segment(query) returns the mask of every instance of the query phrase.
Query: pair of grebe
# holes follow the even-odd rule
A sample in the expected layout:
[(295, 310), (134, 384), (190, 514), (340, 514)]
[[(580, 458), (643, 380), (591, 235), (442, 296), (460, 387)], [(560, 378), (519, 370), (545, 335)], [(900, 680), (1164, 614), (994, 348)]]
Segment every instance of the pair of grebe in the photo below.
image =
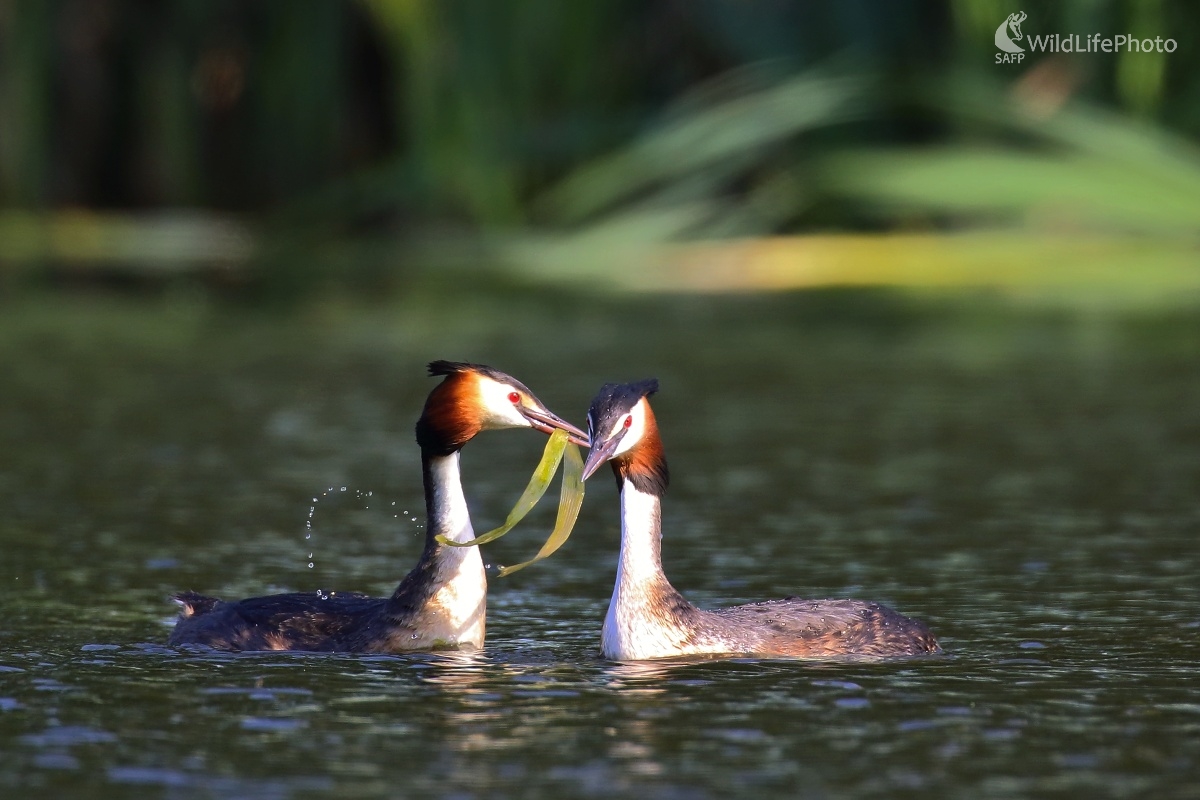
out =
[(416, 429), (422, 455), (427, 514), (427, 539), (421, 558), (389, 599), (339, 593), (296, 593), (227, 602), (189, 592), (175, 596), (183, 609), (169, 644), (195, 643), (228, 650), (275, 650), (398, 652), (484, 644), (487, 581), (478, 547), (454, 548), (436, 542), (438, 533), (460, 542), (474, 538), (459, 475), (458, 452), (479, 431), (522, 426), (548, 433), (559, 427), (567, 431), (573, 443), (591, 447), (584, 467), (585, 480), (610, 461), (621, 493), (621, 547), (614, 590), (603, 627), (602, 652), (609, 660), (634, 661), (700, 654), (733, 654), (802, 658), (883, 658), (938, 652), (940, 648), (926, 626), (879, 604), (850, 600), (802, 600), (795, 597), (707, 611), (690, 604), (668, 581), (661, 567), (661, 501), (668, 484), (667, 462), (648, 397), (658, 389), (656, 381), (604, 385), (588, 411), (589, 436), (550, 412), (523, 384), (495, 369), (466, 363), (432, 362), (429, 373), (447, 377), (429, 396)]

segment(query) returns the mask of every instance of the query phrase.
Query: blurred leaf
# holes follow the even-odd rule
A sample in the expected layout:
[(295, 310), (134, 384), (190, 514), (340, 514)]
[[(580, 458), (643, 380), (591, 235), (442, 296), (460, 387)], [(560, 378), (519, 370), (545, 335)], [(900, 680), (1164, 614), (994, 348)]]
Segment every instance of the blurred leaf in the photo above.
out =
[(986, 124), (996, 134), (1015, 131), (1028, 138), (1025, 143), (1004, 148), (951, 144), (921, 148), (846, 151), (825, 158), (821, 164), (821, 186), (910, 216), (913, 209), (961, 218), (982, 215), (987, 223), (1002, 220), (1040, 226), (1078, 226), (1147, 234), (1193, 236), (1200, 233), (1200, 153), (1189, 143), (1142, 123), (1078, 104), (1041, 108), (1032, 100), (1013, 102), (1005, 95), (959, 84), (933, 99), (953, 116)]
[(844, 121), (862, 113), (863, 81), (851, 78), (833, 78), (804, 74), (765, 87), (728, 91), (729, 84), (745, 83), (749, 74), (737, 74), (709, 87), (681, 103), (681, 108), (625, 148), (577, 171), (544, 197), (542, 205), (555, 222), (574, 223), (655, 190), (659, 192), (658, 202), (697, 202), (715, 195), (728, 179), (760, 163), (769, 149), (806, 131)]
[(959, 217), (973, 216), (1045, 226), (1066, 225), (1151, 234), (1194, 234), (1200, 232), (1200, 183), (1190, 188), (1186, 174), (1167, 184), (1157, 174), (1132, 168), (1129, 164), (1088, 154), (1059, 156), (1015, 151), (939, 147), (907, 150), (847, 152), (825, 159), (822, 165), (823, 187), (875, 202), (906, 215), (915, 209)]
[(1078, 102), (1040, 107), (1037, 98), (1017, 94), (1014, 99), (994, 85), (952, 80), (943, 90), (933, 90), (929, 99), (932, 105), (954, 118), (982, 123), (995, 131), (1017, 131), (1045, 144), (1086, 153), (1145, 172), (1172, 183), (1179, 182), (1191, 188), (1200, 188), (1200, 154), (1195, 145), (1179, 136), (1152, 125)]
[(569, 250), (560, 242), (524, 241), (508, 260), (509, 270), (545, 281), (576, 282), (642, 292), (763, 292), (850, 286), (887, 286), (924, 291), (997, 289), (1011, 296), (1073, 304), (1129, 307), (1192, 304), (1200, 301), (1200, 270), (1196, 266), (1196, 246), (1191, 241), (1101, 234), (1073, 235), (1035, 233), (1025, 229), (942, 234), (885, 234), (788, 236), (674, 244), (628, 244), (608, 258), (588, 258), (584, 249)]
[(44, 215), (20, 212), (0, 212), (0, 264), (59, 263), (83, 264), (88, 263), (116, 264), (138, 272), (166, 274), (188, 271), (202, 265), (243, 264), (253, 256), (256, 243), (252, 231), (241, 222), (219, 215), (181, 212), (144, 215), (97, 214), (82, 212), (68, 212)]

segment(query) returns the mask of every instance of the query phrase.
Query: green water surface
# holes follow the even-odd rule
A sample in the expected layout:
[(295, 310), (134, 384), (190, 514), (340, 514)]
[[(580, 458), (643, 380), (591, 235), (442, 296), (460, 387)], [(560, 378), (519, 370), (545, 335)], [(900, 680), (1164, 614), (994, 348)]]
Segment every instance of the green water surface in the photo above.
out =
[[(1200, 314), (1131, 315), (1021, 308), (979, 298), (914, 299), (883, 293), (822, 293), (769, 298), (612, 300), (514, 290), (478, 296), (429, 292), (380, 308), (326, 302), (288, 311), (237, 310), (186, 297), (140, 301), (8, 301), (0, 311), (0, 794), (16, 797), (427, 797), (431, 798), (1014, 797), (1200, 797)], [(615, 665), (599, 656), (599, 633), (613, 579), (618, 541), (615, 487), (604, 473), (592, 480), (575, 535), (553, 559), (490, 585), (488, 646), (482, 652), (402, 657), (207, 653), (166, 648), (174, 590), (193, 589), (229, 597), (318, 588), (388, 593), (416, 559), (424, 531), (419, 459), (411, 429), (432, 382), (422, 367), (433, 358), (480, 361), (515, 374), (558, 413), (578, 423), (602, 382), (658, 376), (663, 388), (654, 401), (673, 475), (664, 513), (664, 565), (675, 586), (703, 607), (792, 595), (877, 599), (928, 622), (947, 649), (944, 657), (883, 664), (825, 664), (745, 659), (662, 665)], [(481, 437), (463, 452), (464, 478), (478, 531), (499, 524), (539, 458), (543, 437), (509, 430)], [(533, 555), (554, 519), (550, 500), (523, 527), (484, 550), (490, 564), (510, 564)]]

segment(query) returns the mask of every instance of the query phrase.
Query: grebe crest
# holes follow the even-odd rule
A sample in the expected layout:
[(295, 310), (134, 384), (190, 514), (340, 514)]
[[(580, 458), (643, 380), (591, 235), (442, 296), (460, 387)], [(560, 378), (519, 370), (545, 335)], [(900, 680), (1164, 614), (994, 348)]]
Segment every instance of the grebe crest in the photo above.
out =
[(621, 500), (621, 548), (613, 594), (603, 626), (602, 650), (609, 659), (634, 661), (697, 654), (737, 654), (805, 658), (876, 658), (917, 655), (941, 650), (925, 625), (879, 604), (850, 600), (803, 600), (795, 597), (706, 611), (688, 602), (668, 581), (661, 566), (661, 501), (669, 484), (669, 473), (656, 420), (647, 399), (659, 389), (656, 379), (627, 384), (606, 384), (598, 393), (587, 414), (591, 446), (583, 471), (586, 480), (604, 463), (611, 461)]

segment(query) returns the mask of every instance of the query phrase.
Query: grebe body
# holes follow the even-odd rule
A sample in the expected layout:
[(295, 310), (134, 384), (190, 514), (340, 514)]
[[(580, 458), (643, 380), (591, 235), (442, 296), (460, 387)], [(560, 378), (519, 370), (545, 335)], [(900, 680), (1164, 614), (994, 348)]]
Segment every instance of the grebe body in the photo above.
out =
[(661, 565), (661, 503), (670, 479), (658, 427), (647, 398), (658, 389), (656, 380), (603, 386), (589, 410), (588, 421), (592, 445), (584, 469), (585, 479), (610, 460), (620, 493), (621, 543), (615, 586), (602, 631), (602, 652), (612, 660), (636, 661), (696, 654), (733, 654), (820, 659), (898, 657), (940, 652), (938, 644), (926, 626), (877, 603), (838, 599), (806, 600), (795, 597), (712, 610), (699, 609), (680, 594), (667, 580)]
[(357, 593), (329, 592), (288, 593), (229, 602), (188, 591), (174, 596), (182, 611), (168, 642), (172, 645), (199, 644), (223, 650), (283, 650), (390, 653), (483, 645), (486, 626), (486, 575), (478, 547), (449, 547), (435, 540), (439, 533), (459, 543), (475, 538), (461, 481), (459, 462), (461, 448), (480, 431), (505, 428), (528, 428), (546, 433), (565, 428), (575, 443), (586, 446), (586, 434), (550, 412), (522, 383), (504, 373), (482, 365), (437, 360), (429, 365), (429, 374), (445, 378), (430, 394), (415, 428), (421, 452), (427, 522), (425, 546), (418, 561), (389, 598), (376, 598)]

